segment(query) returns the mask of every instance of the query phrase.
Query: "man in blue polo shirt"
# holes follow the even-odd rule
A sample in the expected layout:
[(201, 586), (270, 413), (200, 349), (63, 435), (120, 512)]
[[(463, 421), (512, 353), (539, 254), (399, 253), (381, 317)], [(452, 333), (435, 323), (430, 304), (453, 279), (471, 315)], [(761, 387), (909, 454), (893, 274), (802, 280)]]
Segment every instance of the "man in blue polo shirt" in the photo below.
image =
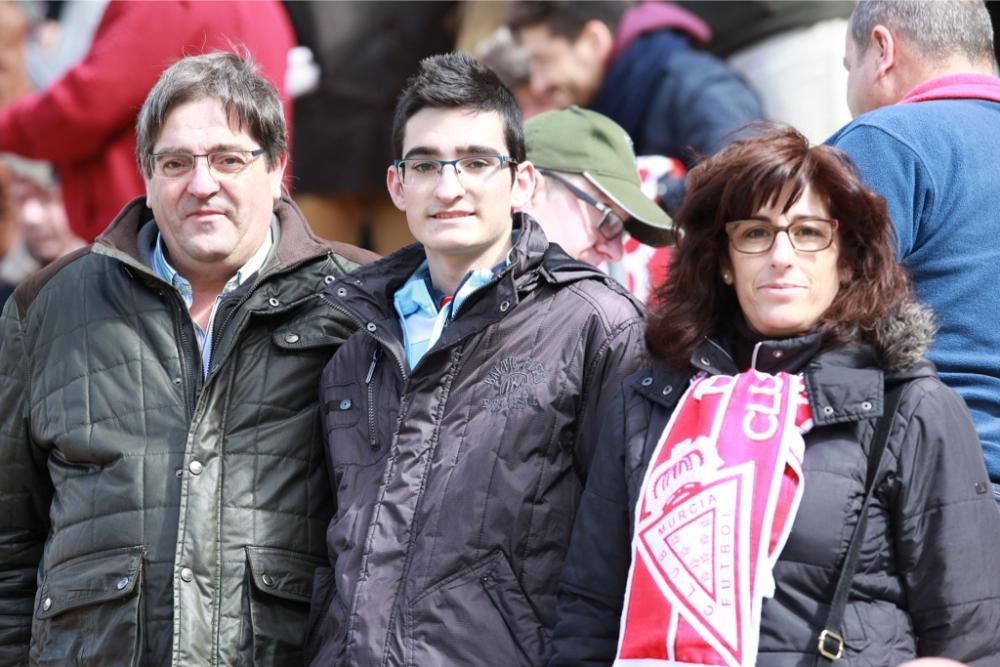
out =
[(993, 75), (993, 35), (988, 12), (981, 1), (892, 2), (860, 1), (850, 20), (844, 63), (848, 71), (848, 102), (855, 119), (829, 139), (829, 143), (845, 151), (858, 166), (867, 183), (886, 198), (899, 243), (899, 256), (911, 274), (919, 297), (936, 310), (940, 331), (930, 354), (943, 380), (963, 396), (975, 421), (998, 502), (1000, 498), (1000, 332), (1000, 292), (995, 285), (1000, 259), (1000, 207), (997, 203), (1000, 177), (996, 164), (1000, 149), (1000, 80)]

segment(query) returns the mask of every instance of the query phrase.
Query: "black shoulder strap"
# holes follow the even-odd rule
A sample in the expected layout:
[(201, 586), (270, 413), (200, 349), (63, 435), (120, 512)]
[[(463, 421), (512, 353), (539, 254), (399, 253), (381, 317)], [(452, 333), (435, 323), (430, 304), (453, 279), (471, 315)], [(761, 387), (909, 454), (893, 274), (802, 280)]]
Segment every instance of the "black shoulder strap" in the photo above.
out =
[(844, 643), (842, 632), (843, 617), (852, 582), (856, 571), (858, 558), (865, 535), (869, 505), (874, 492), (875, 480), (888, 440), (894, 416), (897, 410), (906, 382), (893, 385), (885, 394), (884, 411), (877, 424), (868, 454), (865, 494), (861, 507), (858, 521), (852, 534), (847, 553), (842, 566), (824, 627), (818, 638), (816, 667), (823, 667), (840, 659), (843, 655)]

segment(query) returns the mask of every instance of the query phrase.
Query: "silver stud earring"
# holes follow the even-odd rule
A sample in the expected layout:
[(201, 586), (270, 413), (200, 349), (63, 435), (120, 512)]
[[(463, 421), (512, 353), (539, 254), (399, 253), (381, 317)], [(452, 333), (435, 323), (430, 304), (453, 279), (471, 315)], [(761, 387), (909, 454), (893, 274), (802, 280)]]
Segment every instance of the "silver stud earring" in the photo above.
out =
[(723, 282), (728, 285), (732, 283), (732, 278), (731, 274), (727, 271), (723, 271), (722, 276)]

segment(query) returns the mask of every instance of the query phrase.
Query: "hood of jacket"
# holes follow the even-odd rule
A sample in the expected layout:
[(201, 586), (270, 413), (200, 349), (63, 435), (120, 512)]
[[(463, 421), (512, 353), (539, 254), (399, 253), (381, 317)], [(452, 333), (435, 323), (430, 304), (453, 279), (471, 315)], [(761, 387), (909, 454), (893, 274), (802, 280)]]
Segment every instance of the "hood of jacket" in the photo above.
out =
[(933, 309), (912, 299), (908, 299), (899, 304), (889, 315), (880, 322), (875, 332), (877, 349), (882, 368), (888, 372), (901, 374), (926, 362), (926, 355), (933, 341), (937, 330)]

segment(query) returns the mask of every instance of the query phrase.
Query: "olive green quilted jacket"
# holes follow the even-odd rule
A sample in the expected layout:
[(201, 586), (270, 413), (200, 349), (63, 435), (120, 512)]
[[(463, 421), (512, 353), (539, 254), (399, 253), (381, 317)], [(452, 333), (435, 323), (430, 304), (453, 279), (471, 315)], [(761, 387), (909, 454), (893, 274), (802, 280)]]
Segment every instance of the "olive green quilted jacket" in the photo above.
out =
[(0, 344), (0, 665), (282, 665), (300, 662), (314, 568), (325, 561), (324, 532), (333, 510), (317, 414), (317, 382), (324, 363), (354, 327), (319, 298), (326, 284), (374, 256), (350, 246), (324, 243), (312, 235), (294, 205), (284, 199), (275, 207), (276, 246), (261, 272), (218, 308), (211, 365), (204, 379), (193, 326), (181, 297), (143, 262), (155, 232), (143, 199), (133, 201), (94, 245), (62, 260), (20, 287), (3, 310)]

